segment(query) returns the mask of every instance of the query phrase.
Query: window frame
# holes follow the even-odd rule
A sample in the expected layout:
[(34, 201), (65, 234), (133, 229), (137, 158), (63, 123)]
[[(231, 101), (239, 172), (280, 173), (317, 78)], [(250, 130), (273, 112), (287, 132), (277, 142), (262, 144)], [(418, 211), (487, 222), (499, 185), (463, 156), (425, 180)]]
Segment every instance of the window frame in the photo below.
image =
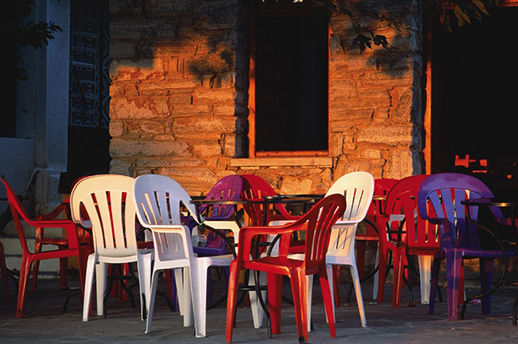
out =
[[(329, 83), (327, 83), (327, 150), (321, 150), (273, 151), (256, 151), (256, 74), (256, 65), (255, 60), (256, 56), (257, 18), (259, 14), (259, 1), (252, 1), (249, 18), (249, 50), (250, 54), (249, 59), (249, 91), (248, 108), (249, 112), (248, 117), (248, 140), (249, 146), (248, 152), (249, 158), (276, 157), (324, 157), (329, 156), (331, 138), (331, 134), (329, 128)], [(313, 13), (315, 8), (320, 5), (299, 3), (297, 4), (281, 4), (273, 5), (271, 9), (284, 13), (282, 14), (293, 13), (294, 6), (297, 6), (296, 14)], [(329, 44), (331, 33), (330, 24), (328, 22), (327, 45), (327, 56), (330, 57)], [(327, 69), (327, 78), (329, 81), (329, 66)]]

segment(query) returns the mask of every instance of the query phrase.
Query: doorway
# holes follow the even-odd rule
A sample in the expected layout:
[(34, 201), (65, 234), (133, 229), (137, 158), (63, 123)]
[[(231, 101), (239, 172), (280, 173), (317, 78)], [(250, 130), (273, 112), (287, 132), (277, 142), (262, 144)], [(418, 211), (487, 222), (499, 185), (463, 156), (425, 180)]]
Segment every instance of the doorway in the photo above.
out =
[(485, 18), (483, 22), (465, 26), (450, 32), (437, 23), (433, 33), (433, 48), (432, 145), (433, 149), (432, 172), (459, 172), (474, 175), (485, 182), (496, 194), (513, 197), (518, 184), (518, 152), (514, 118), (518, 113), (515, 100), (518, 94), (518, 70), (516, 50), (514, 46), (515, 38), (518, 31), (518, 7), (492, 9), (490, 17)]

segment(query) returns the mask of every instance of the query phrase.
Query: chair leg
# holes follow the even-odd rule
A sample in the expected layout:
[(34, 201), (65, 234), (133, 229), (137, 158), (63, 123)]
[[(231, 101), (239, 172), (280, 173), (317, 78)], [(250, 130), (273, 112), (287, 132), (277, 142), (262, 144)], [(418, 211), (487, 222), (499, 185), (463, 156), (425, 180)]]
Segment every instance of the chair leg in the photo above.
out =
[[(479, 259), (480, 270), (480, 274), (481, 292), (484, 293), (488, 292), (491, 288), (492, 281), (493, 259)], [(491, 314), (491, 294), (485, 296), (481, 298), (482, 308), (482, 314)]]
[(375, 266), (377, 266), (378, 267), (378, 271), (374, 274), (373, 281), (373, 297), (372, 295), (373, 300), (377, 301), (378, 291), (379, 285), (378, 287), (380, 272), (379, 274), (379, 244), (376, 250)]
[(341, 265), (332, 265), (333, 269), (332, 270), (333, 285), (334, 291), (334, 301), (335, 307), (339, 307), (340, 305), (340, 301), (339, 290), (341, 278)]
[(90, 254), (87, 260), (87, 264), (85, 276), (84, 292), (83, 307), (83, 321), (88, 321), (90, 310), (91, 301), (92, 295), (93, 279), (95, 271), (95, 254)]
[(210, 268), (202, 258), (198, 258), (196, 267), (191, 267), (192, 281), (192, 299), (194, 308), (195, 328), (195, 337), (197, 338), (206, 337), (206, 324), (207, 294), (208, 286), (207, 279)]
[[(256, 291), (251, 289), (248, 294), (249, 295), (250, 305), (254, 326), (254, 328), (259, 328), (262, 326), (264, 318), (264, 311), (263, 309)], [(264, 272), (257, 272), (259, 275), (259, 282), (261, 286), (267, 286), (266, 275)], [(255, 271), (250, 271), (249, 276), (248, 286), (255, 286)], [(261, 294), (262, 299), (265, 300), (267, 295), (266, 291), (262, 291)]]
[(98, 316), (101, 316), (105, 314), (104, 309), (105, 304), (104, 303), (104, 299), (107, 281), (108, 273), (108, 264), (104, 263), (95, 264), (96, 286), (97, 313)]
[(227, 304), (226, 327), (226, 332), (225, 339), (227, 343), (231, 343), (235, 321), (236, 314), (237, 298), (239, 283), (239, 277), (240, 269), (235, 259), (230, 266), (229, 282), (228, 289)]
[(435, 301), (437, 290), (438, 277), (440, 269), (442, 259), (438, 257), (434, 257), (432, 265), (431, 276), (430, 287), (429, 308), (429, 315), (433, 315), (434, 313)]
[(150, 295), (151, 281), (151, 275), (152, 271), (151, 269), (152, 261), (152, 257), (151, 253), (147, 254), (138, 256), (138, 270), (139, 288), (140, 294), (141, 316), (141, 320), (145, 320), (147, 316), (147, 310), (148, 312), (147, 303), (147, 299)]
[(388, 250), (384, 252), (382, 252), (382, 248), (380, 245), (380, 252), (378, 256), (379, 257), (378, 268), (378, 286), (377, 299), (376, 297), (377, 303), (383, 303), (384, 299), (384, 290), (385, 282), (387, 271), (387, 262)]
[[(336, 338), (335, 320), (334, 310), (332, 297), (331, 290), (331, 285), (325, 267), (322, 267), (320, 271), (319, 276), (324, 303), (327, 318), (331, 337)], [(306, 288), (302, 293), (307, 293), (308, 291)], [(306, 341), (308, 340), (306, 332), (306, 338), (305, 336)], [(306, 295), (306, 299), (310, 296)], [(306, 313), (306, 319), (308, 316)]]
[(430, 300), (430, 287), (431, 273), (432, 255), (419, 255), (418, 258), (420, 278), (421, 302), (423, 304), (429, 304)]
[(359, 274), (357, 268), (353, 265), (351, 265), (350, 268), (351, 272), (351, 276), (354, 284), (357, 303), (362, 327), (367, 327), (367, 323), (366, 319), (364, 306), (362, 293)]
[(63, 257), (65, 258), (60, 258), (60, 288), (63, 289), (67, 289), (68, 287), (68, 257)]
[(159, 270), (155, 270), (152, 276), (151, 288), (149, 298), (148, 296), (147, 302), (146, 309), (147, 307), (146, 327), (145, 334), (150, 333), (151, 327), (151, 323), (153, 314), (156, 295), (157, 286), (159, 278), (160, 272)]
[(192, 293), (191, 278), (191, 268), (187, 267), (184, 267), (183, 270), (182, 284), (179, 295), (183, 296), (180, 301), (181, 309), (183, 309), (182, 314), (184, 318), (184, 327), (188, 327), (193, 326), (194, 318), (192, 303), (192, 299), (193, 295)]
[(403, 278), (404, 270), (404, 251), (395, 249), (393, 256), (394, 264), (393, 287), (393, 307), (399, 307), (400, 305), (401, 294)]
[[(282, 275), (267, 273), (267, 283), (268, 297), (270, 317), (271, 324), (272, 334), (279, 334), (281, 329), (281, 311), (282, 289)], [(298, 295), (293, 294), (294, 304)], [(296, 315), (300, 310), (295, 309)], [(292, 285), (295, 282), (291, 281)], [(307, 331), (307, 328), (304, 330)]]
[[(311, 332), (312, 322), (311, 324), (312, 304), (313, 279), (313, 275), (309, 275), (307, 276), (306, 277), (306, 283), (307, 297), (306, 301), (307, 325), (308, 332)], [(330, 277), (329, 280), (330, 289), (331, 301), (333, 312), (334, 315), (335, 308), (334, 304), (333, 287), (333, 282)], [(326, 318), (327, 323), (329, 321), (327, 317)], [(327, 276), (332, 276), (332, 275), (327, 274), (329, 275)], [(332, 267), (331, 270), (332, 272)]]
[[(304, 304), (307, 298), (306, 283), (306, 276), (299, 271), (295, 271), (290, 277), (291, 287), (293, 297), (295, 317), (297, 326), (297, 334), (299, 339), (299, 343), (308, 341), (308, 328), (307, 324), (308, 320), (307, 315), (307, 309)], [(271, 308), (272, 328), (272, 333), (280, 333), (280, 296), (278, 304), (273, 305), (270, 303)], [(327, 293), (327, 302), (331, 302), (330, 294), (329, 281), (325, 278), (326, 286), (322, 285), (322, 292), (323, 294)], [(272, 274), (268, 273), (268, 285), (270, 288), (270, 281), (275, 280), (282, 280), (282, 275), (277, 275), (270, 277)], [(333, 320), (335, 319), (331, 311), (328, 315), (330, 315), (329, 319)], [(325, 309), (332, 307), (329, 303)], [(269, 302), (271, 295), (269, 287)], [(278, 332), (275, 332), (276, 326), (278, 326)], [(277, 297), (274, 297), (274, 302), (276, 302)], [(275, 323), (274, 320), (274, 314), (277, 313), (275, 316)], [(332, 325), (330, 320), (330, 330)], [(280, 290), (276, 292), (280, 294)]]
[(457, 314), (459, 302), (459, 279), (461, 275), (461, 269), (462, 257), (461, 253), (454, 249), (452, 253), (451, 251), (446, 252), (447, 293), (448, 313), (448, 320), (457, 320), (458, 316)]
[(20, 275), (18, 292), (17, 309), (17, 318), (22, 318), (23, 316), (25, 299), (28, 280), (32, 261), (25, 256), (22, 257), (22, 262), (20, 270)]

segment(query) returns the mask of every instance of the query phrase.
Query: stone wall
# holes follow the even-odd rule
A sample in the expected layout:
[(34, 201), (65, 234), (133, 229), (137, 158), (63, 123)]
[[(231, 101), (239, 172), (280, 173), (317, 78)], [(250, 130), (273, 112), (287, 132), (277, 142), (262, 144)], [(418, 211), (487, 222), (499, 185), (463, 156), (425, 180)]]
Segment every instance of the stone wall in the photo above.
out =
[(366, 6), (359, 13), (368, 13), (371, 8), (393, 20), (380, 22), (369, 16), (357, 16), (358, 22), (379, 27), (377, 32), (387, 37), (390, 45), (387, 50), (375, 47), (362, 53), (351, 45), (355, 35), (351, 20), (342, 11), (335, 11), (331, 19), (329, 74), (330, 88), (329, 98), (330, 104), (329, 118), (330, 140), (329, 158), (284, 158), (246, 159), (247, 96), (246, 2), (235, 0), (184, 0), (180, 1), (150, 0), (136, 1), (114, 0), (110, 2), (111, 18), (111, 96), (110, 151), (112, 158), (111, 172), (134, 176), (152, 172), (167, 175), (175, 179), (193, 194), (206, 193), (219, 178), (229, 174), (253, 173), (263, 176), (281, 193), (325, 192), (333, 181), (345, 173), (357, 170), (369, 170), (375, 177), (398, 178), (422, 172), (421, 43), (421, 14), (413, 0), (373, 1), (343, 1), (350, 6)]

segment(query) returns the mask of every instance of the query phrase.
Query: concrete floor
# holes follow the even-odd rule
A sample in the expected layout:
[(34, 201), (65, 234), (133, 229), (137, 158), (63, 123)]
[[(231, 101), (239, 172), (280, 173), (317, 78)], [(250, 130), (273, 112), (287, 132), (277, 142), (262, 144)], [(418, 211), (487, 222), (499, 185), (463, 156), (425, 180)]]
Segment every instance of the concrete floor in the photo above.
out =
[[(226, 303), (208, 311), (207, 338), (194, 338), (192, 328), (183, 328), (179, 313), (171, 312), (162, 298), (157, 298), (151, 333), (144, 335), (145, 323), (140, 320), (138, 302), (136, 308), (131, 308), (130, 302), (121, 302), (116, 298), (109, 298), (106, 318), (94, 316), (87, 322), (82, 322), (82, 304), (78, 296), (71, 299), (67, 314), (62, 314), (63, 301), (71, 290), (59, 290), (59, 280), (41, 280), (36, 293), (28, 290), (24, 318), (20, 319), (15, 318), (16, 296), (15, 280), (10, 282), (11, 300), (6, 304), (3, 299), (3, 290), (0, 291), (0, 343), (105, 343), (128, 343), (168, 342), (175, 343), (225, 343), (225, 331)], [(493, 296), (492, 315), (482, 315), (480, 306), (473, 305), (467, 308), (465, 321), (447, 321), (446, 302), (436, 304), (435, 316), (428, 315), (428, 306), (417, 303), (416, 307), (407, 307), (408, 297), (407, 288), (403, 290), (401, 308), (391, 307), (391, 285), (386, 286), (385, 303), (381, 304), (372, 301), (372, 281), (362, 284), (368, 327), (361, 328), (355, 300), (336, 309), (337, 337), (331, 339), (326, 320), (317, 284), (314, 291), (313, 318), (314, 329), (309, 335), (309, 343), (360, 343), (364, 344), (397, 343), (518, 343), (518, 328), (512, 325), (512, 307), (517, 292), (515, 286), (503, 286)], [(283, 312), (282, 333), (269, 338), (265, 327), (258, 329), (253, 328), (250, 309), (244, 304), (238, 308), (233, 343), (297, 343), (295, 320), (292, 306), (285, 302)], [(215, 292), (222, 296), (225, 287), (216, 283)], [(343, 300), (348, 286), (342, 285), (342, 295)], [(77, 281), (70, 281), (71, 286), (77, 285)], [(419, 295), (415, 294), (415, 299), (419, 301)]]

